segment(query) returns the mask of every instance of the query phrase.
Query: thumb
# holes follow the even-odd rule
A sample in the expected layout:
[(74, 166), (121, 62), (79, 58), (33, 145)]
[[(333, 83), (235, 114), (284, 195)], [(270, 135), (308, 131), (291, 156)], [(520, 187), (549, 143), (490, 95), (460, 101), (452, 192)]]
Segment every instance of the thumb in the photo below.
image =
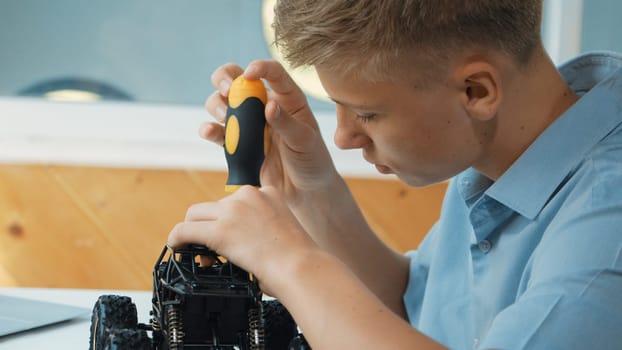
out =
[[(276, 101), (272, 100), (266, 104), (265, 111), (267, 122), (274, 132), (278, 133), (282, 141), (286, 143), (291, 149), (298, 151), (302, 151), (305, 146), (310, 144), (311, 139), (315, 136), (319, 136), (319, 130), (316, 121), (312, 116), (304, 119), (311, 119), (311, 123), (303, 121), (290, 115), (283, 110)], [(302, 110), (297, 113), (305, 113)], [(310, 110), (305, 112), (311, 114)]]

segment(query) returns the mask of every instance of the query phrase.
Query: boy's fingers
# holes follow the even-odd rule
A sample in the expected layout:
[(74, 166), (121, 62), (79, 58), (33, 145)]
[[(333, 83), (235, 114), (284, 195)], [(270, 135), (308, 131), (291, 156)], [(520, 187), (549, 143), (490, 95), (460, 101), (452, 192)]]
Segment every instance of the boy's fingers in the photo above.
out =
[(169, 234), (167, 245), (174, 248), (182, 247), (188, 244), (202, 244), (212, 248), (210, 243), (208, 240), (210, 233), (210, 222), (201, 221), (203, 222), (186, 222), (178, 223)]
[(302, 149), (310, 146), (308, 140), (314, 137), (315, 133), (314, 129), (311, 125), (286, 114), (275, 101), (269, 101), (266, 107), (266, 118), (271, 128), (280, 135), (281, 139), (293, 150), (302, 152), (306, 150)]
[(278, 94), (287, 95), (294, 93), (298, 93), (302, 94), (302, 92), (281, 64), (273, 60), (257, 60), (250, 63), (244, 72), (244, 77), (248, 79), (259, 79), (261, 78), (267, 81), (271, 89)]
[[(219, 90), (208, 97), (205, 104), (206, 108), (219, 122), (224, 123), (226, 114), (228, 90), (232, 80), (241, 74), (248, 79), (264, 79), (271, 89), (270, 94), (276, 98), (268, 101), (266, 108), (266, 117), (269, 125), (275, 129), (291, 147), (306, 144), (305, 140), (313, 135), (312, 129), (318, 129), (307, 104), (305, 95), (280, 63), (274, 60), (257, 60), (250, 63), (244, 72), (238, 65), (228, 64), (223, 66), (216, 70), (212, 76), (212, 82)], [(220, 145), (224, 144), (224, 126), (213, 123), (206, 123), (201, 126), (199, 133), (203, 138)]]
[(217, 120), (222, 123), (225, 121), (227, 105), (226, 98), (221, 95), (219, 91), (216, 91), (209, 96), (206, 100), (205, 105), (206, 110)]
[(220, 205), (216, 202), (201, 202), (193, 205), (189, 207), (186, 213), (185, 221), (209, 221), (216, 220), (218, 216)]
[(199, 263), (201, 267), (209, 267), (213, 265), (216, 263), (216, 259), (213, 257), (212, 256), (200, 255), (199, 258)]
[(199, 129), (199, 134), (202, 138), (217, 144), (221, 146), (224, 145), (224, 127), (220, 124), (213, 122), (206, 122), (201, 125)]
[(211, 77), (211, 81), (214, 86), (218, 89), (221, 95), (225, 97), (228, 96), (228, 90), (232, 80), (243, 73), (243, 69), (237, 65), (230, 63), (228, 63), (215, 70)]

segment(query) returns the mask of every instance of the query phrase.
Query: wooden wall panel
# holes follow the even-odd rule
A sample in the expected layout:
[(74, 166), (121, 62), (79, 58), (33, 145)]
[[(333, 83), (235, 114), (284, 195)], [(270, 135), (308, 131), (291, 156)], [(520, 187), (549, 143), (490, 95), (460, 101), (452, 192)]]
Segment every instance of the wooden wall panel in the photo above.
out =
[(405, 252), (416, 248), (425, 235), (439, 217), (440, 209), (446, 188), (446, 183), (439, 184), (422, 188), (412, 188), (396, 180), (347, 179), (348, 184), (369, 223), (376, 233), (384, 242), (400, 252)]
[[(44, 165), (1, 165), (0, 170), (0, 286), (51, 287), (116, 289), (151, 289), (151, 270), (171, 228), (184, 217), (186, 209), (194, 203), (218, 199), (224, 196), (225, 173), (185, 170), (126, 169)], [(395, 180), (347, 179), (348, 183), (371, 225), (388, 244), (401, 251), (414, 248), (438, 216), (442, 196), (445, 189), (444, 184), (422, 189), (409, 188)]]

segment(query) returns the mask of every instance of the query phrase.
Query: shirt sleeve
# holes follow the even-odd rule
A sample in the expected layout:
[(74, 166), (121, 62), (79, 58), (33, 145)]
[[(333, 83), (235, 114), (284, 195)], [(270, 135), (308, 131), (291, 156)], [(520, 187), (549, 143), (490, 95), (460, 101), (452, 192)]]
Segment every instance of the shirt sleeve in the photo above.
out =
[(579, 197), (568, 201), (566, 211), (574, 214), (553, 221), (532, 257), (531, 269), (527, 272), (527, 286), (516, 302), (505, 309), (495, 317), (486, 336), (478, 346), (483, 349), (620, 349), (622, 329), (622, 177), (616, 176), (600, 183)]

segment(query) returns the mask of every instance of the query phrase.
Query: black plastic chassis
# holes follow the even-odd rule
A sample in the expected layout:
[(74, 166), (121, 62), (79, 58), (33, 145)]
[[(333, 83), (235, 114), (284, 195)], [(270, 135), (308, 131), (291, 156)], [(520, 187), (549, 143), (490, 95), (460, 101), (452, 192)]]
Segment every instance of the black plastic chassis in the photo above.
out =
[[(153, 337), (156, 343), (165, 344), (164, 349), (174, 349), (183, 346), (195, 348), (244, 349), (263, 348), (264, 336), (263, 331), (261, 294), (257, 282), (245, 271), (230, 263), (224, 261), (214, 252), (206, 247), (193, 245), (186, 249), (173, 250), (167, 247), (163, 249), (154, 269), (154, 277), (152, 321)], [(210, 264), (202, 267), (200, 259), (211, 259)]]
[(151, 319), (149, 324), (138, 324), (136, 308), (129, 297), (113, 295), (101, 296), (94, 307), (91, 325), (90, 348), (94, 350), (117, 350), (138, 349), (142, 350), (211, 349), (216, 350), (237, 349), (242, 350), (271, 349), (310, 349), (286, 309), (276, 300), (262, 301), (262, 295), (257, 282), (252, 276), (235, 265), (225, 261), (206, 246), (192, 245), (187, 248), (175, 249), (165, 246), (154, 267)]

